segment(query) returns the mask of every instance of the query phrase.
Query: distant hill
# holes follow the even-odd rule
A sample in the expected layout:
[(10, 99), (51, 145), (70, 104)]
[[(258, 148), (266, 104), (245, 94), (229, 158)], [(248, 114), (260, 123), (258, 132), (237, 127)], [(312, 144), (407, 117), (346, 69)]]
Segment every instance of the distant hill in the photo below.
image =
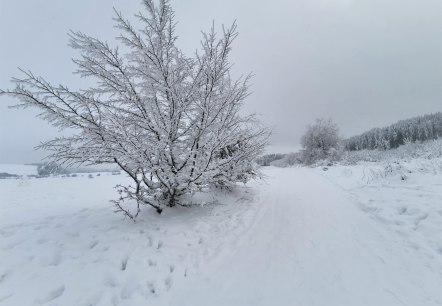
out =
[(12, 164), (6, 164), (0, 163), (0, 172), (18, 176), (29, 175), (37, 175), (37, 167), (36, 165), (32, 165)]
[(387, 127), (381, 128), (375, 128), (359, 135), (348, 138), (344, 142), (345, 149), (349, 151), (354, 151), (367, 149), (372, 150), (376, 149), (385, 150), (396, 148), (404, 144), (422, 141), (438, 139), (442, 137), (442, 112), (431, 114), (429, 114), (399, 121)]

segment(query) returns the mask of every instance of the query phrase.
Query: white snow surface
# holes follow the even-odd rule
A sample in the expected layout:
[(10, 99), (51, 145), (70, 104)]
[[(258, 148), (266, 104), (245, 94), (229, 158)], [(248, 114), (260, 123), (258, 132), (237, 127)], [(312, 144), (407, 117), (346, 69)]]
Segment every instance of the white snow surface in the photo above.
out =
[[(161, 216), (147, 208), (135, 224), (113, 212), (108, 200), (117, 196), (113, 186), (127, 178), (105, 174), (91, 179), (86, 175), (73, 178), (56, 177), (24, 180), (0, 180), (0, 305), (212, 305), (301, 305), (442, 305), (442, 184), (440, 172), (419, 171), (423, 165), (416, 162), (400, 169), (409, 173), (404, 181), (399, 170), (389, 175), (381, 175), (383, 166), (375, 164), (330, 167), (326, 172), (319, 168), (265, 168), (266, 180), (252, 183), (249, 188), (239, 188), (233, 195), (211, 194), (200, 196), (198, 200), (218, 203), (190, 208), (167, 209)], [(367, 181), (367, 173), (371, 173), (371, 179)]]

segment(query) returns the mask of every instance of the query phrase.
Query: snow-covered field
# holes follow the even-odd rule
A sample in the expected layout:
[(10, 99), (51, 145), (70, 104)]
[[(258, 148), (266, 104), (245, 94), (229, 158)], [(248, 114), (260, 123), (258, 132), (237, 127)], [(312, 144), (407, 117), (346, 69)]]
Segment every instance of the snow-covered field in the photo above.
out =
[(6, 173), (13, 174), (21, 176), (26, 175), (37, 175), (37, 166), (33, 165), (10, 164), (8, 164), (0, 163), (0, 173)]
[(115, 197), (114, 185), (125, 179), (123, 175), (102, 174), (91, 179), (87, 175), (70, 178), (12, 179), (0, 181), (0, 305), (242, 305), (340, 305), (442, 305), (442, 180), (437, 165), (423, 161), (397, 165), (390, 172), (385, 165), (367, 163), (354, 166), (335, 166), (325, 171), (320, 168), (265, 168), (266, 181), (252, 183), (229, 196), (220, 194), (207, 196), (207, 202), (216, 199), (217, 203), (199, 207), (165, 210), (161, 216), (146, 208), (136, 223), (113, 213), (109, 200)]
[[(317, 167), (316, 171), (342, 190), (346, 196), (362, 210), (368, 214), (379, 226), (398, 238), (398, 247), (404, 251), (412, 253), (418, 257), (422, 263), (442, 274), (442, 159), (414, 159), (408, 161), (398, 160), (394, 162), (374, 163), (364, 163), (353, 166), (346, 166), (330, 167), (326, 172)], [(442, 281), (439, 286), (442, 288)]]
[(12, 179), (0, 181), (0, 305), (147, 305), (156, 305), (158, 299), (174, 288), (175, 282), (179, 283), (192, 276), (203, 261), (217, 254), (225, 239), (229, 240), (233, 237), (224, 235), (229, 231), (239, 236), (246, 225), (242, 219), (251, 219), (255, 209), (251, 206), (250, 191), (245, 187), (232, 196), (217, 195), (218, 204), (184, 209), (165, 210), (161, 216), (147, 208), (135, 224), (120, 214), (114, 214), (109, 200), (116, 197), (114, 185), (126, 179), (121, 175), (102, 174), (91, 179), (86, 175), (75, 177), (53, 177), (37, 179)]

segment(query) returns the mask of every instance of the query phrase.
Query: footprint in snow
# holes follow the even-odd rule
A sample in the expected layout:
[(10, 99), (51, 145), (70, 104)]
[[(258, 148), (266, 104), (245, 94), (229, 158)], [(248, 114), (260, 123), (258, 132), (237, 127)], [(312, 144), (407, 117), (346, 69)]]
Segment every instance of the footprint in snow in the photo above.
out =
[(175, 266), (173, 265), (169, 265), (169, 272), (172, 273), (174, 272), (175, 268)]
[(97, 246), (99, 242), (97, 241), (91, 241), (93, 242), (89, 243), (88, 248), (91, 249), (95, 248), (95, 246)]
[(68, 232), (67, 235), (69, 235), (71, 237), (78, 237), (81, 235), (77, 232)]
[(43, 304), (54, 300), (62, 296), (65, 290), (65, 286), (61, 286), (49, 292), (46, 297), (39, 300), (37, 301), (41, 304)]
[(172, 286), (172, 279), (171, 277), (167, 277), (164, 281), (164, 282), (166, 289), (166, 290), (170, 290)]
[(0, 229), (0, 235), (5, 238), (11, 237), (11, 236), (15, 235), (16, 232), (14, 230), (10, 230)]
[(112, 276), (108, 276), (103, 280), (103, 284), (108, 287), (112, 287), (113, 288), (118, 286), (118, 282), (116, 278)]
[(6, 300), (13, 296), (13, 294), (11, 293), (9, 294), (8, 294), (4, 296), (0, 296), (0, 303), (1, 303)]
[(415, 222), (415, 226), (414, 230), (418, 230), (417, 229), (421, 222), (427, 219), (429, 215), (430, 214), (426, 213), (416, 218), (414, 224)]
[(157, 245), (157, 249), (160, 249), (163, 245), (162, 241), (159, 241)]
[(128, 259), (130, 258), (126, 257), (121, 261), (121, 270), (124, 271), (126, 270), (128, 261)]
[(54, 266), (58, 266), (61, 263), (62, 259), (60, 251), (57, 251), (54, 255), (52, 259), (49, 261), (48, 265)]
[(37, 244), (43, 244), (49, 241), (47, 238), (42, 238), (38, 240), (37, 239)]
[(20, 239), (22, 240), (18, 240), (11, 242), (13, 243), (10, 243), (2, 248), (4, 250), (11, 250), (15, 248), (17, 246), (21, 244), (26, 240), (24, 239)]
[(0, 274), (0, 283), (2, 283), (8, 278), (11, 273), (9, 270), (7, 271), (6, 271)]
[(400, 208), (398, 213), (401, 215), (405, 214), (407, 212), (407, 208), (405, 207), (401, 207), (403, 208)]
[(156, 293), (156, 289), (153, 283), (148, 283), (147, 285), (150, 293), (153, 294), (155, 294)]

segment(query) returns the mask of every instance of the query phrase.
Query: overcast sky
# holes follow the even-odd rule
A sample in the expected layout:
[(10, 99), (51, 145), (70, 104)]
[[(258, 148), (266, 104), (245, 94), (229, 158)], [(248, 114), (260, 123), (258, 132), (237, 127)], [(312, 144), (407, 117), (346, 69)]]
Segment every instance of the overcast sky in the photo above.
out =
[[(246, 0), (173, 0), (179, 38), (178, 43), (187, 54), (198, 48), (201, 30), (209, 29), (214, 19), (216, 25), (230, 25), (236, 18), (240, 35), (233, 47), (234, 74), (254, 72), (252, 93), (245, 106), (245, 112), (258, 112), (266, 124), (274, 127), (273, 143), (296, 146), (307, 124), (319, 117), (330, 117), (338, 123), (344, 136), (350, 136), (374, 127), (387, 125), (401, 119), (427, 113), (442, 111), (442, 0), (282, 0), (268, 1)], [(73, 66), (70, 59), (76, 55), (67, 45), (67, 32), (72, 29), (111, 41), (118, 34), (112, 26), (113, 6), (129, 17), (141, 9), (140, 0), (81, 0), (71, 1), (49, 0), (0, 1), (0, 88), (11, 88), (10, 77), (19, 75), (17, 67), (29, 69), (54, 83), (63, 83), (75, 88), (86, 83), (72, 75)], [(15, 103), (10, 98), (0, 97), (0, 162), (35, 162), (43, 156), (43, 152), (36, 152), (32, 149), (41, 141), (56, 136), (59, 132), (35, 116), (36, 112), (31, 110), (11, 110), (6, 107)]]

